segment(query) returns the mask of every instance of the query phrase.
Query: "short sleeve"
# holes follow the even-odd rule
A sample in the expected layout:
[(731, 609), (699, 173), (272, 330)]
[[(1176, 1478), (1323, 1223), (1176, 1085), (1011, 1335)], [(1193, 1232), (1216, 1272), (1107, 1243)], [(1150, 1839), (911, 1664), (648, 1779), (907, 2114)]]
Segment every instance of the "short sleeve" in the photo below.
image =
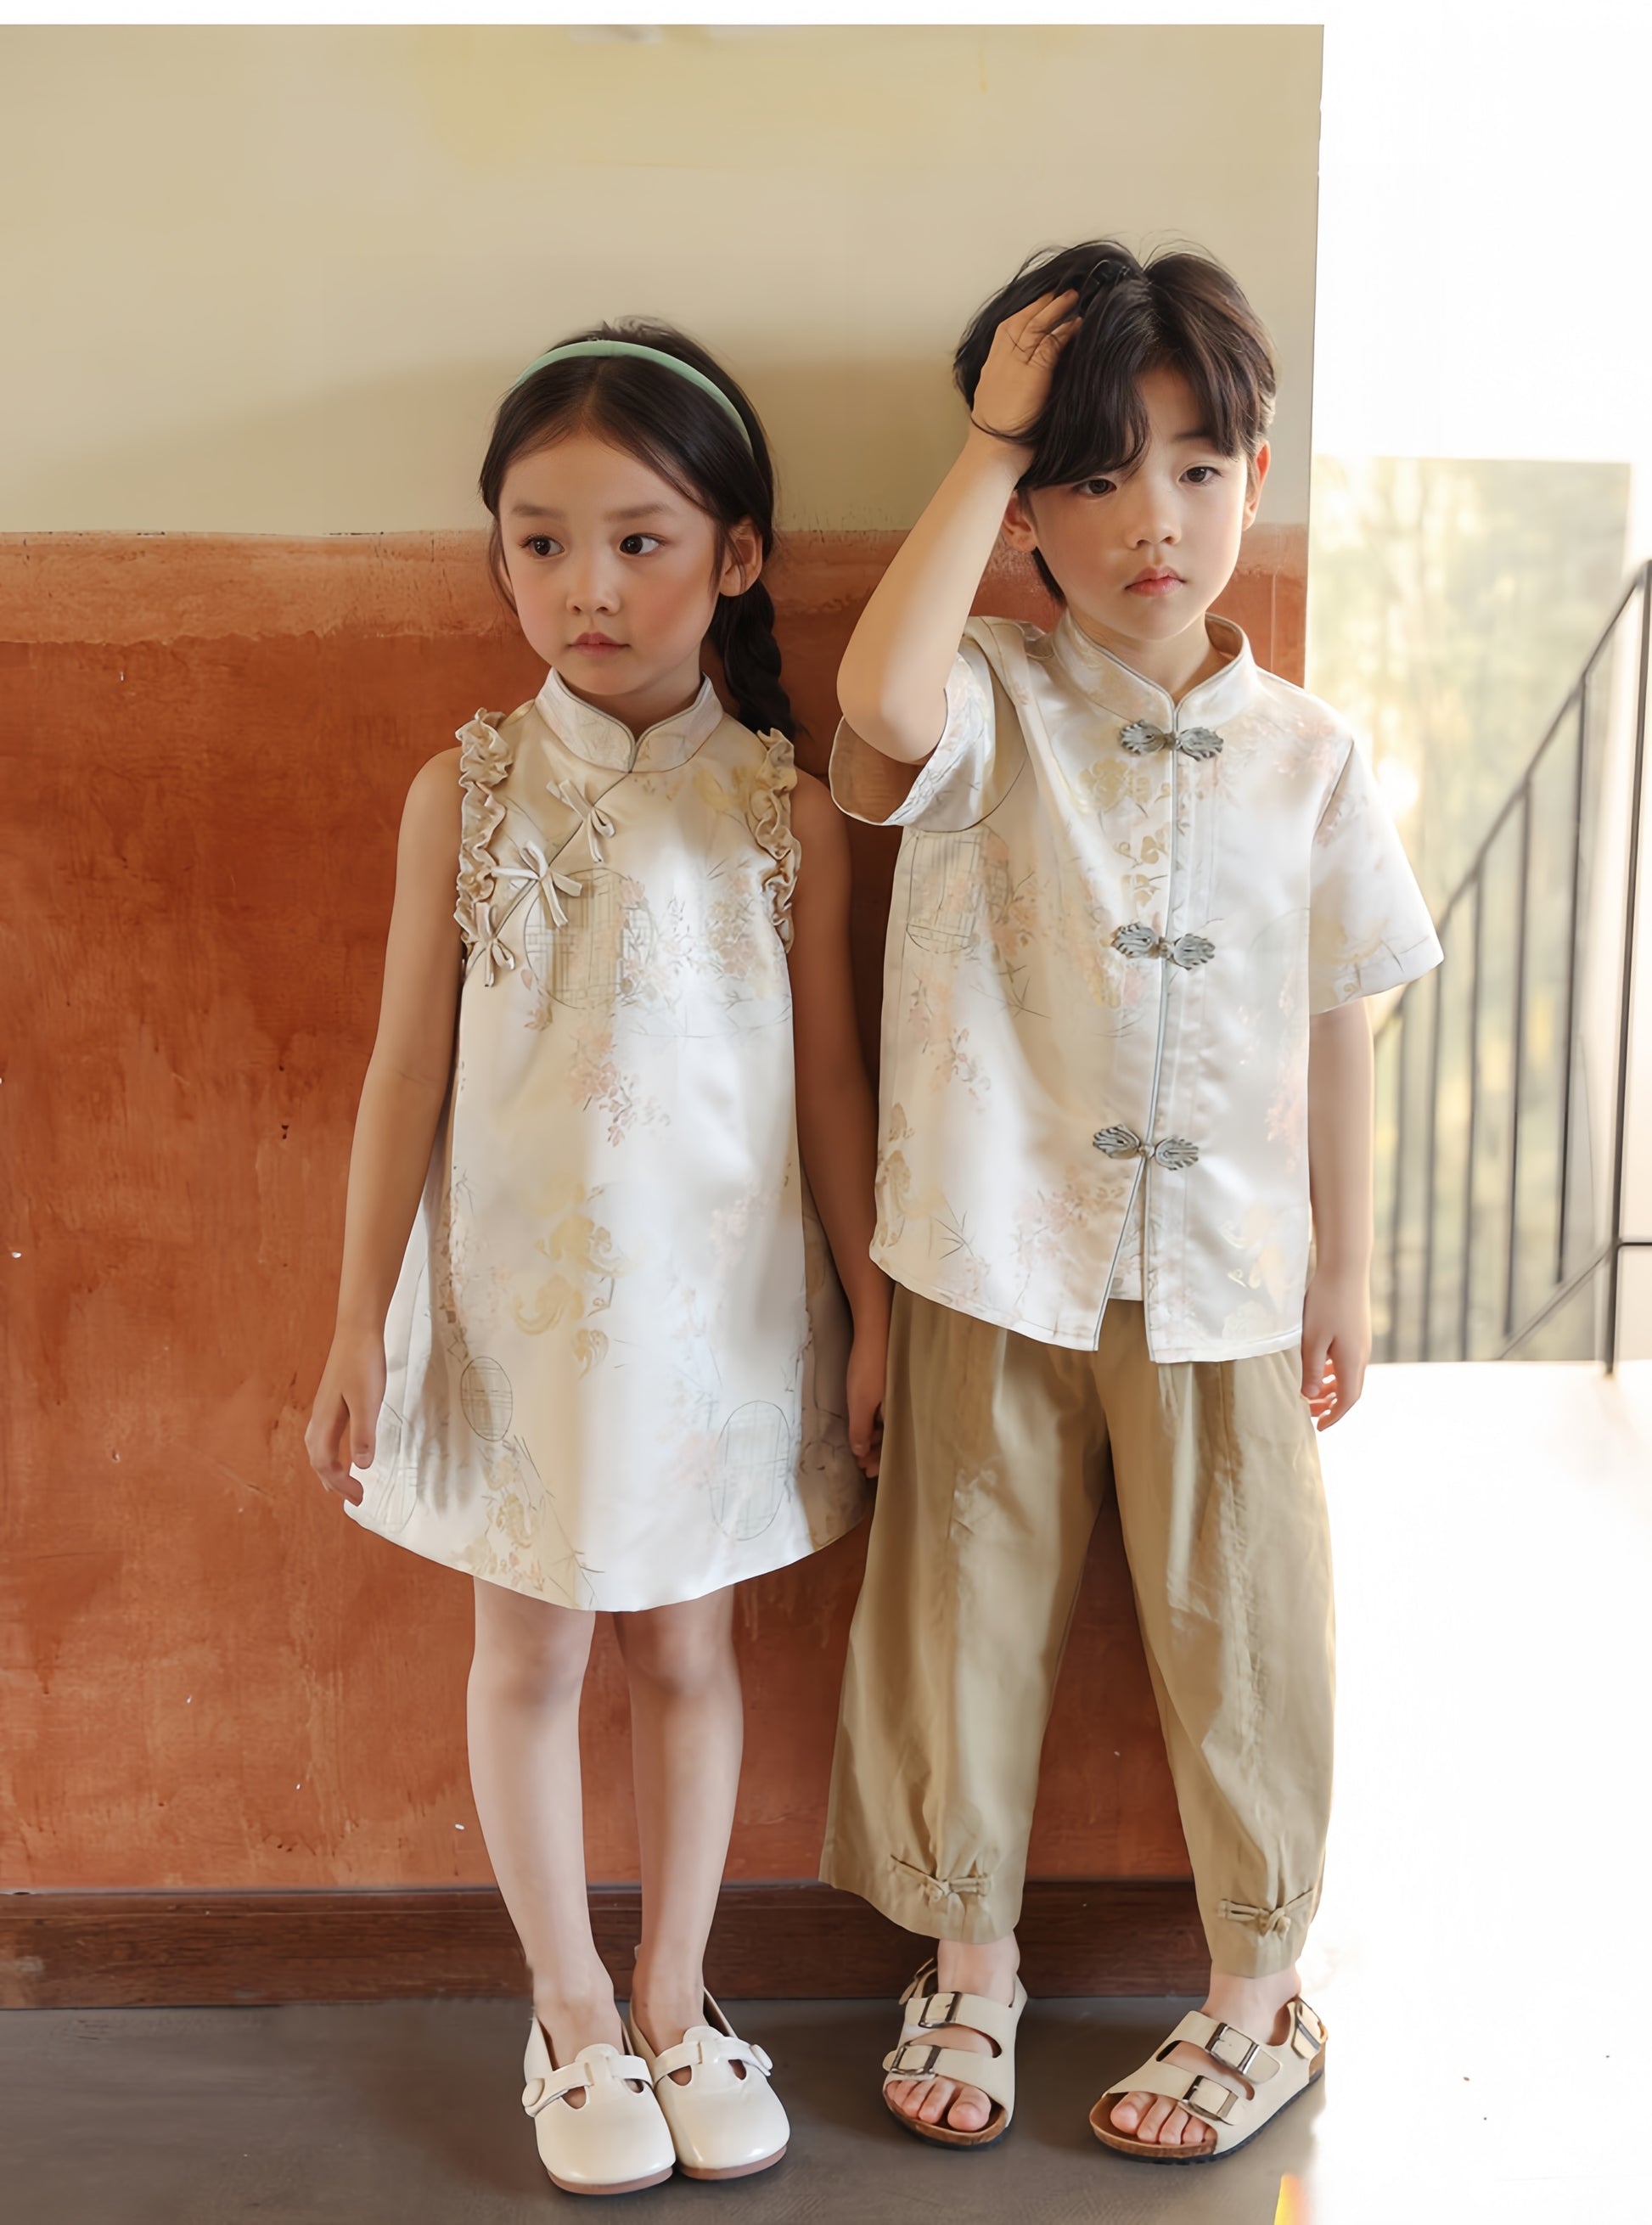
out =
[(937, 746), (915, 771), (874, 750), (844, 720), (838, 729), (831, 759), (830, 784), (834, 799), (846, 815), (870, 824), (934, 831), (959, 829), (976, 824), (993, 808), (1025, 755), (1020, 731), (1003, 717), (1003, 707), (985, 656), (976, 642), (965, 637), (953, 662), (946, 684), (945, 726)]
[(1316, 829), (1313, 854), (1310, 906), (1310, 1011), (1315, 1014), (1403, 984), (1439, 965), (1443, 955), (1427, 907), (1364, 754), (1357, 743), (1351, 745), (1343, 770)]

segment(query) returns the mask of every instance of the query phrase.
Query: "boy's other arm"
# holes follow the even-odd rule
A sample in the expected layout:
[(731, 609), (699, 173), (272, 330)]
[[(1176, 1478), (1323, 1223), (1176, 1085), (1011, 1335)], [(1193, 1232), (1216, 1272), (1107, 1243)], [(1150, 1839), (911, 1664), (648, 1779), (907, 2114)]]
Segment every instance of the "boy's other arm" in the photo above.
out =
[(1308, 1093), (1308, 1157), (1316, 1265), (1305, 1300), (1302, 1347), (1302, 1391), (1320, 1430), (1341, 1418), (1359, 1398), (1370, 1350), (1370, 1277), (1373, 1236), (1373, 1049), (1368, 1010), (1362, 998), (1311, 1017)]
[(1034, 426), (1048, 398), (1052, 371), (1067, 337), (1073, 294), (1045, 296), (1000, 325), (977, 387), (971, 428), (961, 453), (875, 589), (852, 635), (838, 675), (840, 707), (853, 732), (882, 753), (902, 763), (918, 764), (934, 750), (946, 727), (945, 690), (958, 644), (1012, 493), (1031, 460), (1031, 448), (979, 429), (981, 424), (1011, 429)]

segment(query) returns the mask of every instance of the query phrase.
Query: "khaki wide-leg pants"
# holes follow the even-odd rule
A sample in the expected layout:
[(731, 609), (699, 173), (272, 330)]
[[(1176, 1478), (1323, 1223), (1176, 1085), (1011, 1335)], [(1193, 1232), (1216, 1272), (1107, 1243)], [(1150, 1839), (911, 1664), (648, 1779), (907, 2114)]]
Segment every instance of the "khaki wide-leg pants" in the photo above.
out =
[(821, 1877), (864, 1897), (910, 1931), (979, 1943), (1008, 1935), (1018, 1922), (1041, 1744), (1092, 1531), (1111, 1472), (1146, 1654), (1213, 1962), (1237, 1975), (1271, 1975), (1295, 1961), (1317, 1903), (1331, 1791), (1333, 1672), (1329, 1537), (1313, 1429), (1300, 1391), (1300, 1355), (1293, 1351), (1229, 1362), (1154, 1365), (1139, 1302), (1108, 1304), (1096, 1353), (1050, 1347), (897, 1289), (893, 1312), (882, 1474), (844, 1683)]

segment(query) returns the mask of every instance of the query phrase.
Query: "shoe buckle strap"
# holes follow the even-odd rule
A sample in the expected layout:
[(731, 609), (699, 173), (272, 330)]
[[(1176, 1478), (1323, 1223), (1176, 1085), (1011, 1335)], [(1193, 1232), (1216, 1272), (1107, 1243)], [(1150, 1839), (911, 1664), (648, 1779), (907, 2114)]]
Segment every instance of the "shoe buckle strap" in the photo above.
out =
[(576, 2063), (553, 2071), (550, 2076), (536, 2076), (527, 2082), (522, 2093), (522, 2106), (529, 2115), (535, 2118), (554, 2101), (576, 2088), (588, 2089), (592, 2082), (588, 2070), (584, 2064)]
[[(1217, 2125), (1225, 2124), (1236, 2106), (1245, 2098), (1205, 2074), (1198, 2074), (1191, 2080), (1181, 2098), (1182, 2106), (1206, 2120)], [(1209, 2100), (1199, 2091), (1207, 2089)]]
[(927, 1984), (937, 1976), (937, 1965), (933, 1958), (920, 1968), (899, 1996), (899, 2006), (905, 2006), (915, 1999), (922, 1994)]
[(1206, 2052), (1225, 2068), (1243, 2076), (1263, 2079), (1275, 2075), (1275, 2066), (1270, 2062), (1258, 2063), (1256, 2058), (1263, 2053), (1260, 2044), (1238, 2029), (1219, 2020), (1202, 2044)]
[(1300, 1997), (1294, 2005), (1291, 2044), (1299, 2055), (1309, 2059), (1324, 2047), (1326, 2038), (1326, 2028), (1315, 2012)]
[(738, 2063), (749, 2063), (767, 2076), (772, 2072), (772, 2058), (761, 2045), (745, 2041), (737, 2036), (718, 2034), (709, 2043), (703, 2039), (686, 2040), (656, 2055), (651, 2078), (655, 2086), (680, 2069), (689, 2069), (692, 2076), (696, 2069)]
[(934, 2075), (936, 2065), (944, 2051), (938, 2044), (926, 2045), (915, 2041), (904, 2041), (885, 2060), (885, 2070), (894, 2075), (906, 2076), (923, 2076)]
[(927, 2029), (953, 2024), (959, 2021), (958, 2013), (960, 1994), (955, 1991), (930, 1994), (917, 2003), (912, 2021), (921, 2028)]

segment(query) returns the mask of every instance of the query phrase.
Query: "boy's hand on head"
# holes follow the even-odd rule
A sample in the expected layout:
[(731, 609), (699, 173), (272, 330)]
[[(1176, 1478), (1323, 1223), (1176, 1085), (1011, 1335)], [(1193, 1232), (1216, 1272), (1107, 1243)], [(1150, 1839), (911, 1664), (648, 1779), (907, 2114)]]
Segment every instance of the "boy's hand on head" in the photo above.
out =
[(1323, 1431), (1345, 1416), (1360, 1398), (1371, 1346), (1368, 1274), (1315, 1273), (1306, 1291), (1301, 1350), (1302, 1371), (1301, 1390), (1317, 1430)]
[(999, 324), (978, 380), (971, 410), (972, 422), (979, 428), (1026, 447), (1021, 436), (1033, 428), (1046, 405), (1054, 366), (1077, 325), (1073, 312), (1078, 292), (1072, 289), (1045, 295)]

